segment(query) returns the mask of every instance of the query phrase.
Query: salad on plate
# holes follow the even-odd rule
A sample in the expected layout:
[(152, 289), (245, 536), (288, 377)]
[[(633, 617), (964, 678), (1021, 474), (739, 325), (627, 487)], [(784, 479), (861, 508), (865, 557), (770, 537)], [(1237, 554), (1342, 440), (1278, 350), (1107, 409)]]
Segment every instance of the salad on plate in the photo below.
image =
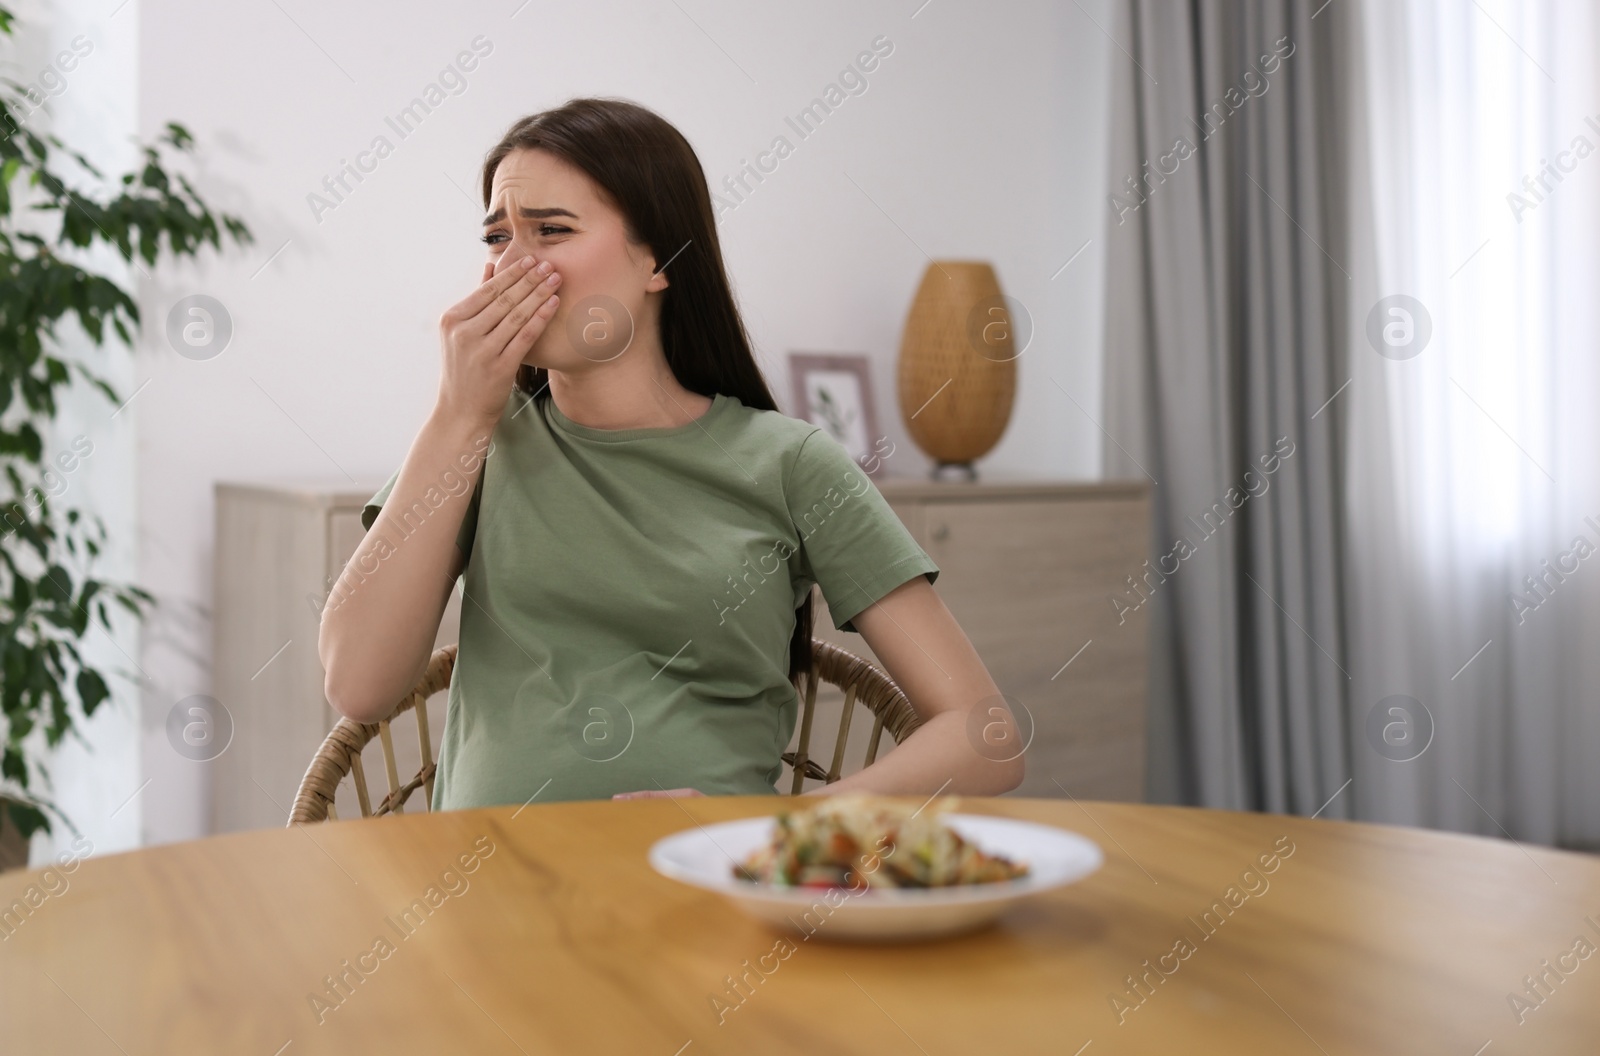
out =
[(1029, 866), (982, 850), (945, 823), (941, 816), (953, 809), (953, 796), (940, 800), (936, 806), (913, 807), (905, 802), (857, 792), (824, 797), (813, 805), (777, 814), (770, 839), (733, 868), (734, 877), (750, 882), (797, 887), (860, 887), (862, 883), (878, 889), (937, 888), (1011, 881), (1029, 876)]

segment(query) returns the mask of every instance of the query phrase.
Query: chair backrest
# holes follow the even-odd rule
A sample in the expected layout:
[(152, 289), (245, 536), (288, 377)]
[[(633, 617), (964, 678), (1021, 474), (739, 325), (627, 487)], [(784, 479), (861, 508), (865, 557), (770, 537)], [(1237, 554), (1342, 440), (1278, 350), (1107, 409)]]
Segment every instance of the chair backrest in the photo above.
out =
[[(431, 809), (436, 764), (433, 757), (426, 702), (434, 694), (448, 688), (458, 653), (455, 643), (436, 650), (422, 678), (388, 718), (377, 723), (360, 723), (341, 717), (316, 752), (298, 789), (288, 825), (337, 820), (334, 797), (345, 776), (351, 777), (363, 818), (401, 812), (414, 790), (423, 789), (422, 810)], [(897, 745), (922, 723), (903, 692), (887, 675), (865, 659), (835, 645), (813, 638), (811, 667), (800, 675), (796, 687), (801, 694), (802, 708), (797, 749), (781, 756), (793, 769), (792, 794), (800, 794), (807, 778), (831, 783), (839, 780), (856, 703), (865, 706), (874, 717), (864, 765), (874, 762), (885, 729)], [(843, 690), (844, 700), (830, 763), (826, 770), (809, 754), (818, 687), (823, 682)], [(390, 727), (393, 721), (409, 711), (415, 715), (421, 766), (406, 782), (400, 782)], [(375, 737), (381, 744), (388, 791), (374, 807), (361, 757), (363, 751)]]

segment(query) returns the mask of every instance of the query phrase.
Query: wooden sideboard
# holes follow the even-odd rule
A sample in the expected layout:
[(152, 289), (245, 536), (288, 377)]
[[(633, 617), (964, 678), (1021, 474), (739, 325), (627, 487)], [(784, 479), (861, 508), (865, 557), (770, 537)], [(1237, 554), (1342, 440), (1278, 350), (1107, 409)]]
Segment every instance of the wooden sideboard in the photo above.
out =
[[(1119, 614), (1111, 596), (1133, 598), (1126, 578), (1142, 573), (1148, 550), (1148, 487), (1142, 482), (944, 482), (888, 477), (876, 485), (941, 570), (936, 589), (975, 645), (1008, 701), (1032, 718), (1027, 775), (1017, 795), (1138, 801), (1144, 790), (1147, 607)], [(323, 697), (324, 673), (316, 650), (321, 603), (363, 534), (360, 509), (383, 482), (358, 487), (322, 482), (220, 483), (216, 486), (214, 694), (234, 719), (232, 742), (213, 762), (213, 830), (219, 832), (283, 825), (305, 767), (338, 716)], [(861, 636), (836, 631), (820, 592), (816, 590), (815, 635), (877, 661)], [(812, 754), (833, 743), (842, 696), (831, 689), (820, 694)], [(435, 647), (458, 639), (460, 584), (442, 619)], [(395, 741), (403, 780), (420, 764), (409, 726)], [(871, 724), (853, 722), (846, 773), (862, 762)], [(443, 728), (446, 694), (430, 700), (429, 714), (435, 745)], [(336, 806), (343, 817), (360, 816), (347, 783)], [(372, 782), (382, 785), (376, 746), (366, 768)]]
[[(1026, 776), (1016, 795), (1097, 799), (1139, 801), (1144, 795), (1147, 662), (1147, 606), (1119, 616), (1109, 597), (1133, 596), (1125, 578), (1144, 572), (1149, 536), (1148, 485), (1143, 482), (1071, 483), (1047, 482), (933, 482), (918, 478), (885, 478), (878, 489), (941, 570), (935, 588), (966, 633), (1014, 710), (1025, 709), (1033, 723)], [(815, 635), (878, 661), (860, 635), (837, 632), (818, 591)], [(859, 767), (871, 728), (853, 724), (847, 760)], [(830, 745), (836, 725), (824, 724), (822, 743)], [(834, 701), (830, 714), (836, 717), (843, 698)]]

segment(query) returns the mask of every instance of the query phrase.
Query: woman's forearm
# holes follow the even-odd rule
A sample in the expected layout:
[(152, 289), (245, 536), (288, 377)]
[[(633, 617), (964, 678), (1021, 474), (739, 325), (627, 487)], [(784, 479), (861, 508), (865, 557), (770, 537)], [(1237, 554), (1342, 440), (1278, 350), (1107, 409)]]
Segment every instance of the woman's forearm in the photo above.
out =
[[(871, 766), (816, 791), (821, 794), (849, 791), (930, 796), (940, 791), (970, 795), (997, 795), (1018, 787), (1025, 771), (1021, 747), (1014, 754), (1009, 747), (1021, 743), (1021, 732), (1008, 704), (972, 644), (925, 576), (918, 574), (854, 616), (854, 622), (879, 662), (924, 719), (920, 727)], [(983, 708), (983, 722), (975, 732), (970, 726), (976, 708)]]
[(455, 543), (487, 450), (491, 427), (434, 412), (419, 431), (389, 494), (372, 526), (345, 567), (323, 610), (318, 646), (325, 671), (325, 694), (335, 710), (357, 721), (372, 722), (385, 717), (425, 670), (461, 557)]
[(902, 742), (869, 766), (834, 783), (806, 791), (806, 795), (824, 795), (845, 792), (865, 792), (892, 795), (933, 795), (939, 792), (980, 796), (998, 795), (1019, 785), (1026, 767), (1020, 754), (1013, 760), (999, 761), (979, 753), (969, 740), (966, 716), (958, 712), (946, 712), (933, 716)]

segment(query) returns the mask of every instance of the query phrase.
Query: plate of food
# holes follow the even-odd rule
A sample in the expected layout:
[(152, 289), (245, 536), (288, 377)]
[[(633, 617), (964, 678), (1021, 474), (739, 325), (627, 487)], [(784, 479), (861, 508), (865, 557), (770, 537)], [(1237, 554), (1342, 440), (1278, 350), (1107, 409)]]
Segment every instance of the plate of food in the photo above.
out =
[(866, 940), (922, 938), (961, 933), (991, 922), (1016, 901), (1084, 878), (1104, 864), (1100, 846), (1075, 832), (1016, 819), (959, 813), (955, 796), (922, 805), (866, 794), (838, 794), (781, 811), (776, 815), (698, 826), (661, 839), (649, 849), (650, 865), (666, 877), (723, 895), (748, 914), (785, 931), (808, 937)]

